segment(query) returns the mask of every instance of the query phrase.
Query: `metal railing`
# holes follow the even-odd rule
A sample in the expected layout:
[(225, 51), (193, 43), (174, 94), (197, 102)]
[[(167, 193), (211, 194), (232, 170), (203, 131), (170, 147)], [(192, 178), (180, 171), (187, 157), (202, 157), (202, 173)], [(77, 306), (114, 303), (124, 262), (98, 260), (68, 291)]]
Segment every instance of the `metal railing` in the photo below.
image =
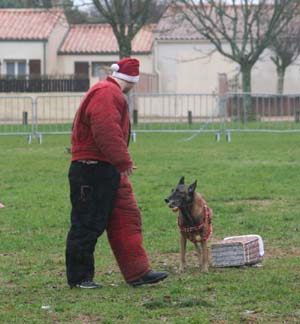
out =
[(203, 132), (218, 132), (224, 119), (224, 108), (223, 110), (224, 101), (220, 100), (218, 96), (213, 94), (184, 94), (162, 93), (154, 94), (132, 94), (130, 97), (130, 102), (132, 122), (132, 129), (137, 132)]
[[(243, 132), (276, 132), (285, 133), (300, 132), (300, 95), (271, 95), (239, 94), (229, 93), (225, 96), (220, 97), (214, 94), (177, 94), (165, 93), (139, 94), (135, 93), (129, 96), (133, 137), (140, 132), (172, 132), (177, 133), (182, 132), (195, 134), (204, 133), (215, 133), (218, 141), (222, 133), (226, 135), (227, 140), (230, 140), (232, 133)], [(71, 95), (51, 96), (47, 95), (34, 98), (25, 96), (21, 97), (13, 96), (0, 97), (0, 135), (27, 135), (30, 142), (33, 137), (37, 137), (41, 142), (42, 134), (70, 134), (74, 117), (82, 99), (83, 95)]]
[(17, 97), (11, 96), (9, 97), (0, 97), (0, 135), (26, 135), (28, 136), (34, 133), (34, 124), (33, 120), (34, 116), (34, 103), (33, 98), (29, 97)]
[(60, 96), (38, 96), (35, 101), (36, 110), (34, 121), (34, 130), (37, 135), (50, 134), (70, 134), (72, 127), (73, 119), (83, 97), (83, 95), (70, 95), (66, 96), (62, 95)]
[(248, 93), (238, 94), (230, 93), (226, 95), (226, 106), (224, 122), (224, 131), (230, 138), (230, 134), (234, 132), (271, 132), (273, 133), (300, 132), (300, 95), (281, 95), (259, 94), (246, 94)]
[(16, 93), (25, 92), (82, 92), (87, 91), (90, 85), (90, 81), (89, 78), (72, 75), (46, 75), (34, 76), (27, 75), (19, 77), (0, 77), (0, 93), (8, 93), (12, 92)]

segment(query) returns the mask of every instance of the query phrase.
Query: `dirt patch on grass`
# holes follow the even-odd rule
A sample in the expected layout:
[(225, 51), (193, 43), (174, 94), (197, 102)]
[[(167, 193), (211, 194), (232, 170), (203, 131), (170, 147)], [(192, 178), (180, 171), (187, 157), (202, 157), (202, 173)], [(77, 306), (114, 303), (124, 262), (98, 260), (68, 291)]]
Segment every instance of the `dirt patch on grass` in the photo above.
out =
[(1, 285), (7, 288), (15, 288), (18, 286), (14, 283), (8, 282), (1, 282)]
[(244, 204), (247, 205), (258, 205), (264, 207), (268, 206), (274, 203), (274, 201), (270, 199), (261, 199), (263, 200), (257, 199), (246, 199), (244, 200), (235, 200), (224, 202), (225, 205), (227, 205), (231, 206)]
[[(180, 253), (166, 253), (162, 254), (156, 253), (151, 255), (151, 263), (153, 264), (153, 268), (163, 269), (168, 270), (172, 272), (179, 272), (180, 257)], [(199, 269), (199, 262), (198, 258), (197, 253), (196, 251), (187, 251), (186, 255), (187, 267), (189, 269), (195, 269), (195, 268)]]
[(95, 322), (95, 318), (94, 321), (91, 316), (82, 315), (78, 317), (73, 319), (74, 322), (77, 323), (91, 323)]
[(281, 259), (289, 257), (300, 257), (300, 251), (299, 247), (291, 247), (288, 249), (284, 249), (277, 247), (267, 247), (264, 258), (267, 259)]

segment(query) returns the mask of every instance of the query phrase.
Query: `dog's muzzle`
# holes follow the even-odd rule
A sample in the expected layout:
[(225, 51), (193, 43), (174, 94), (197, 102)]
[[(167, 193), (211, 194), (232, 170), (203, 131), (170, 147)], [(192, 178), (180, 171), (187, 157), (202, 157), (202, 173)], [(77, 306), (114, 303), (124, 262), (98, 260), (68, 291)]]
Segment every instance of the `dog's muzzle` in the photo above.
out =
[(175, 206), (175, 205), (174, 201), (169, 199), (170, 198), (166, 198), (165, 201), (165, 203), (167, 203), (169, 208), (174, 208)]
[(168, 205), (169, 208), (174, 212), (178, 212), (179, 208), (180, 207), (177, 207), (175, 203), (173, 202), (175, 201), (170, 201), (169, 198), (166, 198), (165, 201)]

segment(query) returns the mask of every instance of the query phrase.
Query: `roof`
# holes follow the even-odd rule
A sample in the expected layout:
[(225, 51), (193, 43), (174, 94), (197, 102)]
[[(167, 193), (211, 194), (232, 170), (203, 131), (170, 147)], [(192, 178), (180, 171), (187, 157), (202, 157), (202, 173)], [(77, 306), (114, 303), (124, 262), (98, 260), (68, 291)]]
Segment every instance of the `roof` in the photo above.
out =
[[(113, 54), (119, 52), (118, 44), (110, 24), (83, 24), (81, 25), (72, 25), (59, 51), (59, 54)], [(153, 30), (156, 26), (152, 24), (143, 27), (134, 38), (132, 42), (132, 53), (149, 53), (151, 50), (153, 42)]]
[(53, 29), (59, 20), (63, 19), (64, 23), (66, 22), (63, 10), (57, 9), (47, 9), (49, 10), (41, 9), (0, 9), (0, 40), (43, 40), (48, 39)]
[[(254, 38), (263, 39), (268, 29), (268, 24), (261, 23), (258, 29), (258, 25), (255, 22), (256, 17), (260, 17), (264, 21), (268, 22), (273, 17), (276, 7), (277, 6), (270, 6), (264, 7), (257, 4), (250, 7), (246, 4), (234, 5), (227, 5), (223, 7), (224, 12), (223, 12), (221, 20), (218, 15), (218, 5), (212, 6), (206, 3), (204, 14), (210, 19), (206, 19), (206, 25), (213, 29), (216, 36), (220, 39), (225, 39), (224, 34), (228, 35), (230, 39), (241, 40), (245, 34), (249, 37)], [(197, 17), (197, 11), (199, 12), (204, 9), (200, 7), (191, 8), (180, 4), (178, 5), (169, 6), (157, 26), (156, 34), (155, 38), (159, 40), (207, 40), (200, 32), (199, 30), (205, 28)], [(247, 15), (247, 25), (244, 20)], [(198, 27), (198, 32), (196, 29), (194, 26)], [(224, 29), (227, 33), (223, 33)], [(189, 20), (185, 18), (188, 16)], [(298, 15), (296, 18), (299, 19)]]
[(201, 40), (205, 39), (192, 25), (188, 20), (184, 19), (182, 15), (180, 10), (175, 6), (170, 6), (160, 20), (157, 26), (156, 30), (156, 34), (155, 38), (161, 40)]

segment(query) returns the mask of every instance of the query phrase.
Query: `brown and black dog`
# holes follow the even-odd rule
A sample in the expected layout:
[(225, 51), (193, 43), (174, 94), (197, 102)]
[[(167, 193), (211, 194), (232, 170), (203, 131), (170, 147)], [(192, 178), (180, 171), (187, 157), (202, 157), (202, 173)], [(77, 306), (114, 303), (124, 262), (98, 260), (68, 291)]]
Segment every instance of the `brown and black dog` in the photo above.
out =
[[(184, 177), (181, 177), (178, 184), (169, 197), (164, 200), (172, 210), (174, 212), (178, 212), (178, 225), (180, 229), (181, 237), (181, 253), (180, 272), (184, 272), (186, 265), (186, 241), (188, 239), (194, 243), (199, 259), (200, 266), (202, 271), (208, 272), (208, 251), (207, 240), (212, 230), (212, 226), (211, 222), (212, 218), (212, 210), (208, 207), (206, 202), (202, 195), (195, 191), (197, 185), (197, 181), (188, 186), (184, 184)], [(201, 250), (198, 244), (201, 243)]]

